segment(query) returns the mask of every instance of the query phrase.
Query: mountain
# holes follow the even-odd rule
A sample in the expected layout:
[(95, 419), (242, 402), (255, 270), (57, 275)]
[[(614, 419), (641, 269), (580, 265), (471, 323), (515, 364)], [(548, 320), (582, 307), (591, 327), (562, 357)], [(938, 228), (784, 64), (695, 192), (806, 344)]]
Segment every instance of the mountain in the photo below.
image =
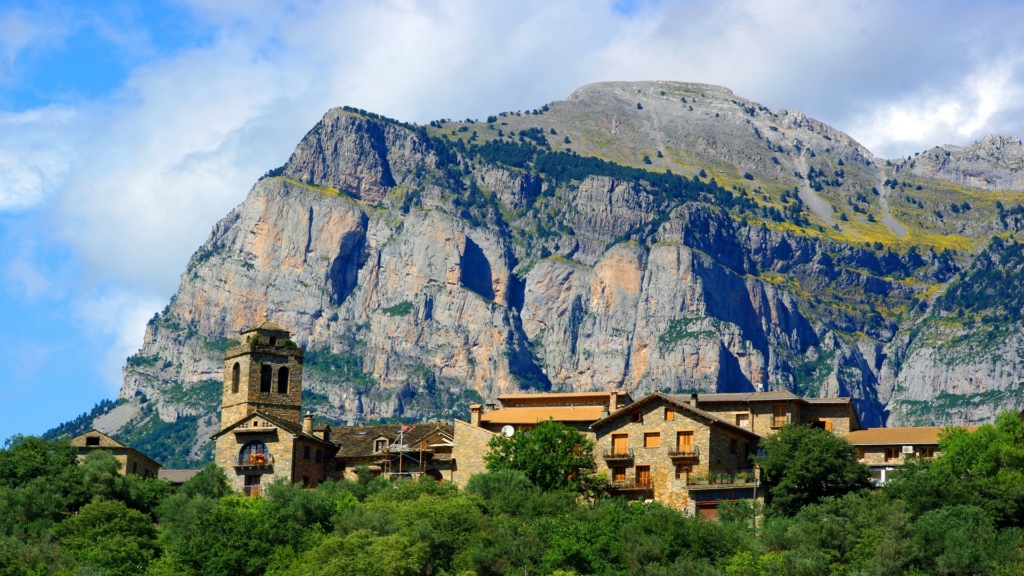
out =
[(483, 121), (442, 119), (420, 127), (348, 107), (330, 110), (303, 138), (286, 164), (258, 180), (245, 201), (221, 220), (189, 262), (176, 296), (147, 326), (144, 346), (127, 361), (120, 397), (59, 430), (95, 425), (177, 466), (209, 458), (208, 435), (217, 428), (223, 352), (242, 329), (268, 312), (307, 351), (305, 407), (332, 422), (448, 418), (467, 413), (467, 405), (518, 390), (730, 391), (783, 389), (811, 396), (852, 396), (863, 425), (987, 422), (1001, 409), (1024, 407), (1024, 338), (1020, 294), (1024, 293), (1024, 255), (1019, 241), (1024, 222), (1024, 150), (1019, 139), (993, 135), (967, 147), (941, 146), (904, 159), (881, 159), (840, 131), (795, 111), (769, 109), (719, 86), (675, 82), (608, 82), (583, 86), (567, 98), (530, 111), (502, 112)]

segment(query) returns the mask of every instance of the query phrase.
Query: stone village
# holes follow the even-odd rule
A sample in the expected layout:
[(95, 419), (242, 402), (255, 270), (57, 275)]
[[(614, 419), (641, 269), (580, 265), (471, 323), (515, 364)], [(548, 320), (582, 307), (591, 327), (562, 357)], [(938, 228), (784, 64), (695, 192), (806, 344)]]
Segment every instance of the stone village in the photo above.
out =
[[(484, 457), (492, 436), (520, 434), (549, 419), (568, 425), (594, 441), (599, 473), (606, 474), (611, 492), (633, 499), (657, 501), (686, 512), (714, 518), (719, 502), (763, 498), (759, 472), (750, 461), (760, 439), (791, 423), (817, 426), (853, 443), (876, 483), (885, 483), (887, 474), (910, 456), (934, 457), (940, 428), (861, 428), (850, 398), (802, 398), (785, 391), (673, 395), (656, 392), (635, 400), (623, 391), (507, 394), (488, 406), (471, 405), (470, 421), (408, 425), (313, 426), (313, 414), (301, 414), (303, 351), (289, 339), (290, 331), (266, 319), (242, 332), (242, 343), (225, 351), (220, 430), (213, 435), (216, 463), (226, 471), (236, 492), (259, 496), (261, 487), (280, 477), (312, 487), (328, 479), (355, 479), (357, 468), (366, 466), (372, 473), (414, 478), (423, 474), (464, 487), (471, 475), (485, 471)], [(141, 453), (94, 429), (71, 440), (81, 455), (96, 449), (112, 451), (126, 473), (163, 478), (181, 484), (197, 471), (159, 470), (160, 465)]]

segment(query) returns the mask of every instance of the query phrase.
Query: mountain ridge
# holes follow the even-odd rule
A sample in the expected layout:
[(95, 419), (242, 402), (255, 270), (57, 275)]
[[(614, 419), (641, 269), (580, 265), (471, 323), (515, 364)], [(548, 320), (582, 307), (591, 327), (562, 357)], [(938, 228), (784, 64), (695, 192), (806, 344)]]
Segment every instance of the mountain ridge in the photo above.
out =
[[(202, 460), (204, 435), (215, 429), (221, 346), (267, 307), (308, 351), (306, 406), (332, 422), (449, 417), (465, 412), (467, 404), (519, 389), (733, 390), (784, 389), (816, 396), (852, 395), (863, 424), (983, 421), (1000, 408), (1021, 406), (1020, 322), (998, 320), (1016, 304), (1003, 297), (972, 308), (979, 295), (942, 300), (948, 285), (974, 278), (1011, 286), (1020, 273), (1013, 239), (1022, 226), (1024, 196), (1012, 189), (992, 191), (967, 184), (1016, 186), (1019, 139), (990, 137), (961, 151), (938, 147), (907, 159), (880, 159), (847, 135), (799, 112), (772, 110), (716, 86), (669, 82), (594, 83), (532, 111), (495, 114), (484, 122), (443, 120), (419, 127), (351, 108), (333, 108), (306, 134), (287, 163), (263, 177), (193, 256), (171, 303), (147, 325), (144, 347), (128, 361), (116, 416), (105, 420), (128, 434), (186, 420), (194, 434), (189, 445), (173, 454), (182, 461)], [(998, 345), (971, 337), (995, 332), (1002, 335)], [(984, 255), (999, 271), (978, 264)]]

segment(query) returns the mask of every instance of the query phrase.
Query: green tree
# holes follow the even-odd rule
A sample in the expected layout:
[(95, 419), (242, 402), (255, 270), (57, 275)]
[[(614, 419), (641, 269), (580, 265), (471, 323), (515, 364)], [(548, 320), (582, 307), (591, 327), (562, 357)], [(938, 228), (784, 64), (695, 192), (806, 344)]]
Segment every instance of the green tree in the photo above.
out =
[(957, 505), (972, 505), (986, 510), (998, 527), (1024, 527), (1024, 424), (1017, 413), (1011, 411), (1001, 414), (994, 425), (985, 425), (972, 432), (964, 428), (948, 428), (941, 433), (939, 446), (942, 456), (933, 460), (912, 460), (903, 466), (893, 481), (885, 485), (885, 491), (893, 497), (905, 500), (909, 509), (916, 516), (944, 506)]
[(75, 515), (55, 527), (54, 534), (62, 546), (82, 565), (97, 568), (113, 576), (133, 576), (144, 573), (158, 552), (155, 527), (149, 516), (129, 508), (120, 501), (110, 500), (106, 501), (96, 501), (85, 506)]
[(91, 497), (84, 484), (82, 470), (77, 464), (77, 450), (66, 440), (49, 441), (38, 437), (18, 435), (8, 439), (0, 453), (0, 534), (45, 535), (53, 524), (89, 501)]
[(594, 443), (574, 429), (558, 422), (549, 420), (540, 423), (528, 433), (518, 432), (509, 437), (497, 434), (489, 442), (490, 451), (485, 456), (487, 470), (494, 472), (520, 470), (532, 484), (544, 490), (565, 489), (593, 494), (600, 486), (600, 481), (595, 477), (596, 467), (593, 452)]
[(768, 490), (766, 501), (771, 511), (791, 516), (797, 513), (801, 507), (818, 502), (825, 497), (838, 496), (870, 486), (869, 471), (867, 467), (859, 463), (856, 449), (847, 441), (821, 429), (804, 426), (786, 425), (775, 434), (761, 440), (760, 445), (766, 455), (757, 459), (763, 470), (763, 478)]

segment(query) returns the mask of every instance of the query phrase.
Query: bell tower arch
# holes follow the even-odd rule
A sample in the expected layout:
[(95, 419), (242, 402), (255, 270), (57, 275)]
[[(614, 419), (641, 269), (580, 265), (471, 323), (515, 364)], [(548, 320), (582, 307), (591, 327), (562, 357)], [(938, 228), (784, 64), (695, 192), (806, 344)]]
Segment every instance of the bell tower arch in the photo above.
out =
[(296, 424), (301, 425), (301, 406), (303, 351), (290, 340), (290, 331), (270, 321), (265, 312), (263, 321), (241, 332), (241, 344), (226, 350), (224, 358), (224, 383), (222, 395), (221, 422), (222, 430), (256, 411)]

